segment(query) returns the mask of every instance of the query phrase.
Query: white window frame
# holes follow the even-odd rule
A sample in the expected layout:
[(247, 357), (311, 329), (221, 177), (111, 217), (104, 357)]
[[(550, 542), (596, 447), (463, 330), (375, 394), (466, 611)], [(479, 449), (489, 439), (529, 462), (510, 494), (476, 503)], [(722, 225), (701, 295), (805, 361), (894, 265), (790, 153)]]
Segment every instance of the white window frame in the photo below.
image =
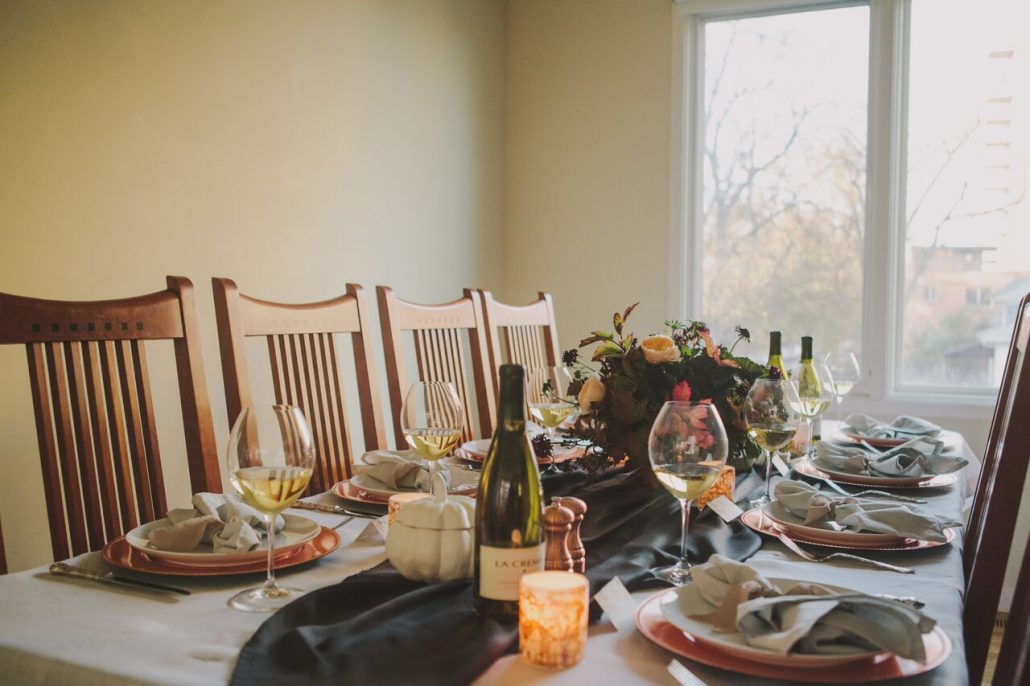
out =
[(899, 385), (896, 367), (902, 355), (902, 316), (899, 295), (904, 264), (907, 99), (907, 83), (911, 0), (676, 0), (673, 24), (671, 198), (669, 242), (669, 316), (673, 319), (700, 319), (703, 276), (703, 174), (704, 26), (707, 21), (854, 6), (868, 6), (870, 10), (866, 220), (863, 262), (863, 316), (862, 349), (867, 378), (846, 400), (852, 412), (910, 413), (943, 418), (989, 419), (997, 393)]

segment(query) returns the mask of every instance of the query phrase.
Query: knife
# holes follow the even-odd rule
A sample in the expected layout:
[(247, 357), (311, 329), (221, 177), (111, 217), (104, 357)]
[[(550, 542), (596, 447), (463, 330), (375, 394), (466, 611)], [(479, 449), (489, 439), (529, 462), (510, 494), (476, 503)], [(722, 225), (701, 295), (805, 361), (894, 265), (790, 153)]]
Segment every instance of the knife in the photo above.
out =
[(52, 564), (49, 568), (50, 574), (80, 578), (107, 584), (124, 585), (135, 588), (185, 595), (191, 595), (190, 590), (118, 576), (111, 572), (103, 573), (59, 562)]
[(298, 501), (294, 503), (291, 507), (297, 509), (301, 509), (333, 514), (365, 518), (377, 518), (383, 516), (348, 509), (342, 506)]

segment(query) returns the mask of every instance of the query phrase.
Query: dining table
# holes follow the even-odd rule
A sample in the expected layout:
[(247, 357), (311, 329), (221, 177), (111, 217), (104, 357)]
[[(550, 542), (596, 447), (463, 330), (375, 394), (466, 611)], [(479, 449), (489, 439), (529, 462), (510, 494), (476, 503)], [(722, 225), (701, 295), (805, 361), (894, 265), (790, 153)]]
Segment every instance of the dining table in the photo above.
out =
[[(0, 576), (0, 681), (7, 684), (49, 683), (100, 684), (209, 684), (246, 683), (263, 668), (261, 661), (242, 674), (236, 671), (245, 646), (252, 646), (270, 615), (230, 610), (225, 601), (237, 591), (253, 584), (261, 575), (159, 577), (111, 567), (97, 551), (73, 557), (68, 563), (103, 572), (115, 571), (126, 576), (178, 586), (191, 591), (189, 596), (153, 593), (50, 575), (46, 566)], [(926, 550), (869, 553), (868, 557), (914, 569), (914, 574), (901, 574), (844, 561), (811, 562), (801, 559), (779, 541), (764, 535), (746, 562), (766, 576), (831, 584), (863, 592), (919, 597), (925, 604), (924, 610), (951, 641), (951, 653), (942, 664), (922, 674), (883, 683), (946, 686), (967, 684), (962, 627), (963, 578), (961, 533), (948, 545)], [(565, 670), (550, 670), (526, 663), (513, 648), (505, 650), (472, 679), (455, 680), (483, 685), (534, 684), (678, 684), (667, 668), (672, 659), (681, 662), (701, 684), (791, 684), (707, 666), (677, 655), (651, 641), (632, 625), (616, 624), (596, 609), (582, 662)], [(382, 533), (366, 518), (344, 519), (340, 514), (290, 509), (338, 532), (341, 544), (330, 555), (277, 574), (291, 585), (330, 598), (334, 588), (346, 594), (349, 583), (388, 568)], [(961, 478), (948, 487), (924, 489), (917, 494), (929, 501), (922, 507), (944, 518), (961, 518), (980, 465), (963, 436), (946, 430), (941, 436), (950, 450), (970, 461)], [(759, 487), (760, 477), (753, 473), (738, 478), (737, 500), (743, 507), (747, 492)], [(645, 588), (630, 588), (636, 606), (663, 590), (651, 583)], [(417, 666), (424, 656), (409, 648), (392, 659)], [(329, 492), (306, 500), (327, 505), (343, 502)], [(387, 639), (367, 651), (400, 650)], [(410, 683), (448, 683), (448, 679), (428, 676)], [(385, 677), (381, 683), (401, 683)]]

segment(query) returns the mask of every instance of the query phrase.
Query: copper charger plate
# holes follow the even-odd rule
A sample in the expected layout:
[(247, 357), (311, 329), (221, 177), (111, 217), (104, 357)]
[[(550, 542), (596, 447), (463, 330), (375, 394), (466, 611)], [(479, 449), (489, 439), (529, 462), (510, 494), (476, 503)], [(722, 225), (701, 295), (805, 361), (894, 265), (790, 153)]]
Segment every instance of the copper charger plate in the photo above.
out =
[(800, 474), (813, 478), (830, 480), (836, 483), (857, 486), (896, 489), (894, 490), (910, 489), (935, 488), (949, 486), (957, 481), (957, 476), (955, 472), (925, 477), (900, 479), (887, 477), (881, 478), (858, 475), (847, 475), (841, 472), (831, 473), (822, 470), (814, 465), (809, 459), (805, 458), (792, 464), (792, 468)]
[(637, 628), (650, 640), (673, 653), (694, 661), (731, 672), (792, 682), (821, 683), (867, 683), (914, 676), (930, 671), (944, 662), (951, 653), (952, 645), (947, 635), (938, 627), (922, 636), (927, 657), (925, 664), (891, 655), (879, 655), (861, 660), (843, 661), (840, 665), (804, 667), (799, 665), (779, 666), (732, 655), (709, 643), (702, 643), (666, 620), (661, 611), (662, 601), (668, 596), (675, 596), (675, 590), (662, 590), (649, 597), (638, 609), (636, 619)]
[(881, 551), (900, 552), (930, 549), (950, 544), (955, 538), (957, 529), (953, 527), (944, 530), (946, 541), (931, 541), (913, 538), (907, 538), (893, 545), (880, 545), (876, 544), (866, 545), (852, 543), (844, 544), (811, 539), (786, 528), (776, 523), (759, 509), (754, 509), (746, 512), (740, 517), (741, 522), (754, 531), (776, 538), (782, 533), (795, 542), (831, 548), (862, 551)]
[(357, 487), (350, 483), (349, 479), (335, 483), (330, 490), (336, 496), (345, 500), (350, 500), (366, 504), (377, 505), (385, 507), (388, 505), (388, 499), (368, 492)]
[[(102, 550), (103, 559), (111, 565), (133, 571), (159, 575), (178, 576), (224, 576), (263, 573), (267, 570), (267, 562), (263, 560), (237, 565), (179, 565), (151, 557), (130, 546), (123, 536), (109, 542)], [(311, 562), (332, 553), (341, 543), (340, 535), (334, 530), (323, 526), (315, 538), (294, 549), (274, 558), (274, 568), (278, 570)]]
[[(537, 465), (544, 466), (551, 464), (559, 464), (568, 461), (574, 461), (582, 458), (586, 451), (581, 447), (574, 447), (558, 452), (551, 457), (537, 457)], [(485, 460), (485, 455), (481, 453), (467, 450), (459, 446), (454, 452), (454, 455), (461, 459), (481, 466)]]

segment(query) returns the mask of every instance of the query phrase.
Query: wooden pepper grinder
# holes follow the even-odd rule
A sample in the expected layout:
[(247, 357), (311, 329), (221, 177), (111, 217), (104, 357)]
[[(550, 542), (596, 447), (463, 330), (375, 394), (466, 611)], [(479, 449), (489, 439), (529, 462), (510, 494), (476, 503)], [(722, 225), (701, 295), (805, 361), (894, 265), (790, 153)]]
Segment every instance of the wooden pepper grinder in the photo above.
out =
[(573, 559), (569, 551), (567, 540), (568, 534), (575, 520), (575, 516), (571, 509), (564, 507), (553, 499), (551, 504), (544, 509), (544, 521), (546, 545), (545, 560), (545, 570), (573, 571)]
[(580, 573), (585, 573), (586, 566), (585, 553), (585, 547), (581, 539), (580, 531), (587, 509), (587, 505), (583, 500), (573, 497), (559, 497), (556, 502), (572, 511), (575, 517), (568, 539), (568, 547), (573, 560), (573, 571)]

